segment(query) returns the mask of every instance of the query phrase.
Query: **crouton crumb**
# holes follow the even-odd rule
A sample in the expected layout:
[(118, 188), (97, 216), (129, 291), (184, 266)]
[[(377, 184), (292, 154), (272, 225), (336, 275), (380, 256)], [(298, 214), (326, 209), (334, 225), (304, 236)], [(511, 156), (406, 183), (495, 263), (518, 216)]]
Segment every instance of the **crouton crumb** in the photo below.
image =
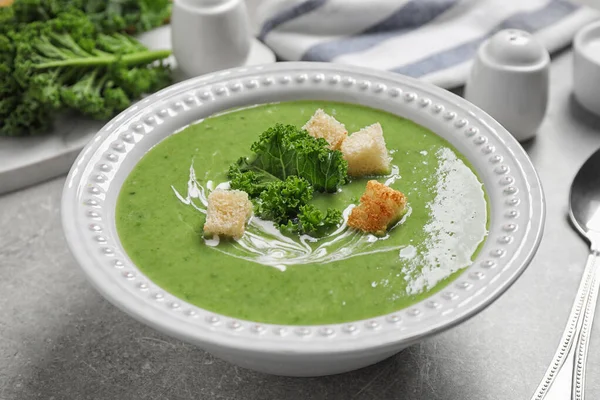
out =
[(344, 125), (331, 116), (326, 113), (321, 109), (317, 109), (311, 119), (301, 128), (307, 130), (310, 135), (316, 138), (324, 138), (329, 144), (329, 148), (332, 150), (339, 150), (342, 143), (347, 138), (347, 131)]
[(218, 235), (238, 239), (243, 236), (245, 229), (245, 225), (252, 213), (252, 204), (246, 192), (238, 190), (226, 190), (218, 189), (211, 192), (208, 197), (207, 217), (204, 227), (204, 236), (211, 236)]
[(384, 175), (389, 173), (390, 169), (390, 160), (384, 139), (382, 127), (379, 123), (375, 123), (360, 130), (352, 134), (342, 143), (341, 148), (344, 157), (348, 163), (348, 175), (356, 177), (363, 176)]
[(366, 232), (379, 236), (384, 235), (389, 227), (399, 221), (406, 211), (407, 197), (401, 192), (393, 189), (375, 180), (369, 180), (366, 186), (366, 190), (360, 199), (360, 204), (352, 209), (348, 219), (348, 226)]

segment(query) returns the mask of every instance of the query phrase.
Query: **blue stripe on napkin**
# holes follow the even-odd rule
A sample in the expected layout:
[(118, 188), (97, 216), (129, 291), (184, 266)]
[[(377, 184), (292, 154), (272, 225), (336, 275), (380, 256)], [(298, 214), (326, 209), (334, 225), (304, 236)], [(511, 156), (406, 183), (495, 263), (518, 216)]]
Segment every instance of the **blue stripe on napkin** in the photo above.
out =
[(364, 31), (353, 36), (316, 45), (307, 50), (302, 57), (302, 61), (330, 61), (334, 58), (341, 55), (366, 50), (373, 47), (386, 40), (406, 33), (416, 29), (432, 21), (456, 4), (460, 0), (436, 0), (432, 1), (412, 0), (405, 4), (388, 17)]
[(397, 67), (391, 69), (391, 71), (414, 77), (420, 77), (424, 75), (455, 66), (473, 58), (480, 44), (488, 38), (503, 29), (519, 29), (527, 31), (531, 33), (547, 27), (553, 24), (574, 12), (578, 7), (565, 0), (553, 0), (545, 6), (535, 11), (517, 13), (509, 17), (489, 31), (484, 36), (409, 64)]
[(265, 22), (264, 23), (258, 36), (258, 40), (264, 41), (267, 34), (278, 26), (284, 23), (294, 19), (302, 15), (310, 12), (324, 5), (329, 0), (308, 0), (282, 11)]

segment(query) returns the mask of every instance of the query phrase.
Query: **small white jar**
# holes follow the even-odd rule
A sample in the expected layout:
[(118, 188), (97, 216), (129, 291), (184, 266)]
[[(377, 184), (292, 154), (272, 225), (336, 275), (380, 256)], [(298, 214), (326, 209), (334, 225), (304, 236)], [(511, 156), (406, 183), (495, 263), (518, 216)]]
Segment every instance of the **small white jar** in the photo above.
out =
[(588, 25), (583, 28), (576, 34), (573, 46), (574, 52), (573, 61), (574, 59), (573, 70), (574, 96), (579, 103), (588, 110), (600, 116), (600, 20)]
[(250, 30), (246, 7), (244, 0), (174, 0), (171, 21), (171, 37), (173, 53), (179, 67), (189, 77), (196, 76), (244, 64), (249, 54), (252, 37)]
[(545, 116), (548, 102), (550, 57), (548, 52), (541, 43), (527, 32), (518, 30), (504, 30), (499, 32), (480, 46), (465, 88), (465, 98), (481, 108), (503, 125), (518, 141), (525, 141), (534, 137)]

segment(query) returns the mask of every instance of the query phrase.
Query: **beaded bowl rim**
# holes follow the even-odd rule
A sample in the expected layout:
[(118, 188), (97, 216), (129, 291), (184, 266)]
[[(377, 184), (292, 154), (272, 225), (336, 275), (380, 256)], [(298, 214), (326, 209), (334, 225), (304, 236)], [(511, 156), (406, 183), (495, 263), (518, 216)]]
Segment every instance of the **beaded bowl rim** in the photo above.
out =
[[(287, 352), (291, 354), (334, 353), (406, 345), (451, 327), (477, 314), (508, 289), (527, 267), (539, 247), (545, 220), (545, 201), (539, 178), (524, 149), (499, 123), (477, 107), (450, 92), (412, 78), (388, 72), (328, 63), (289, 62), (226, 70), (195, 78), (173, 85), (138, 102), (107, 123), (80, 153), (67, 178), (62, 196), (62, 223), (69, 248), (92, 284), (109, 301), (138, 320), (163, 332), (194, 344), (259, 352)], [(124, 179), (123, 162), (138, 143), (154, 144), (196, 120), (203, 113), (207, 115), (237, 106), (273, 102), (260, 100), (276, 96), (297, 99), (329, 100), (331, 96), (356, 104), (380, 103), (380, 108), (402, 116), (409, 114), (442, 128), (445, 137), (473, 164), (488, 193), (491, 211), (489, 233), (483, 248), (470, 266), (450, 285), (414, 305), (390, 314), (348, 323), (304, 326), (268, 324), (236, 319), (194, 306), (166, 292), (147, 278), (127, 256), (116, 234), (114, 218), (103, 219), (103, 215), (115, 212), (104, 202), (121, 189), (116, 178)], [(134, 166), (139, 159), (128, 162)]]

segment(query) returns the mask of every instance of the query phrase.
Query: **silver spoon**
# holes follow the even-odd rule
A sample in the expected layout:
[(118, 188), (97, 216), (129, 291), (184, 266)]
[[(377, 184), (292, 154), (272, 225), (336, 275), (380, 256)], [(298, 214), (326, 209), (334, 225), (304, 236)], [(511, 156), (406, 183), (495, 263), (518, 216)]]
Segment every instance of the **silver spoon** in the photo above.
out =
[(571, 222), (578, 231), (590, 244), (590, 252), (580, 285), (564, 332), (561, 338), (560, 344), (544, 377), (531, 400), (555, 400), (562, 399), (583, 400), (585, 396), (585, 368), (590, 336), (600, 285), (600, 150), (597, 150), (583, 165), (578, 172), (571, 186), (569, 208), (569, 214)]

